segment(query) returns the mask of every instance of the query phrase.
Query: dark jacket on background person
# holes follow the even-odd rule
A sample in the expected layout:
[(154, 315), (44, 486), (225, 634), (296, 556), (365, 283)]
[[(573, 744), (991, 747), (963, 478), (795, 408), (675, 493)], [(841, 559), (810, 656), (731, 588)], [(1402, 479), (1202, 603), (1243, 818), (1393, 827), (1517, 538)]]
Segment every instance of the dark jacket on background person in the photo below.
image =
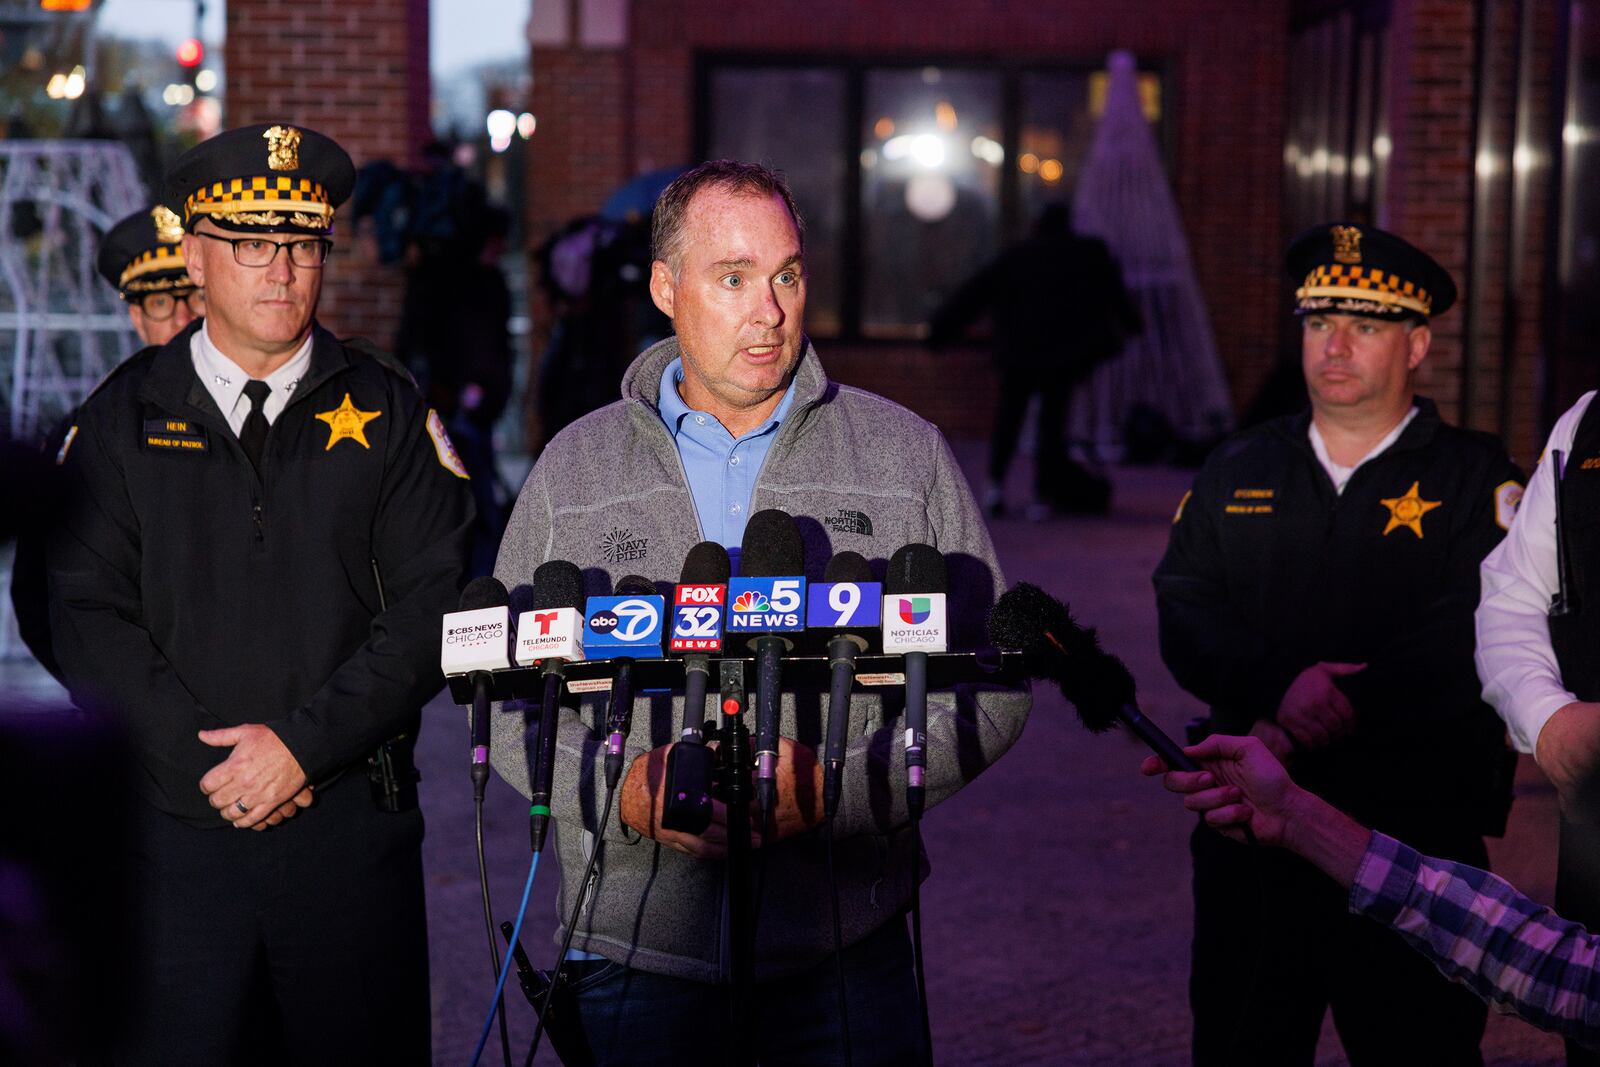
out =
[[(1509, 754), (1501, 721), (1481, 699), (1472, 657), (1479, 562), (1504, 534), (1501, 487), (1524, 480), (1495, 438), (1443, 424), (1432, 401), (1417, 398), (1418, 414), (1391, 447), (1360, 466), (1339, 495), (1308, 441), (1309, 413), (1282, 418), (1236, 435), (1214, 451), (1175, 515), (1169, 548), (1155, 572), (1163, 660), (1183, 687), (1211, 705), (1215, 731), (1244, 735), (1258, 719), (1273, 719), (1287, 688), (1301, 671), (1319, 661), (1368, 664), (1364, 670), (1338, 681), (1356, 713), (1354, 733), (1323, 749), (1301, 753), (1291, 766), (1296, 780), (1361, 821), (1401, 837), (1418, 837), (1441, 825), (1490, 834), (1501, 832), (1510, 800)], [(1394, 504), (1410, 495), (1421, 502), (1413, 507)], [(1421, 534), (1403, 520), (1415, 513)]]
[(1126, 338), (1142, 332), (1142, 320), (1125, 287), (1121, 269), (1104, 240), (1057, 228), (1046, 229), (1012, 246), (957, 289), (931, 317), (929, 342), (937, 346), (952, 342), (985, 311), (991, 312), (995, 358), (1001, 368), (1027, 368), (1079, 381), (1100, 364), (1122, 352)]
[[(75, 703), (116, 713), (137, 756), (136, 787), (156, 807), (196, 827), (226, 827), (199, 788), (199, 780), (227, 754), (198, 740), (198, 730), (264, 722), (277, 733), (314, 784), (365, 758), (380, 742), (416, 727), (421, 705), (440, 688), (437, 655), (440, 615), (456, 607), (471, 513), (469, 494), (447, 436), (397, 366), (316, 326), (309, 369), (267, 434), (260, 477), (190, 362), (195, 324), (161, 348), (148, 348), (123, 364), (83, 404), (64, 448), (63, 467), (73, 504), (49, 551), (51, 623), (54, 650)], [(347, 404), (369, 416), (357, 437), (335, 438), (329, 417)]]

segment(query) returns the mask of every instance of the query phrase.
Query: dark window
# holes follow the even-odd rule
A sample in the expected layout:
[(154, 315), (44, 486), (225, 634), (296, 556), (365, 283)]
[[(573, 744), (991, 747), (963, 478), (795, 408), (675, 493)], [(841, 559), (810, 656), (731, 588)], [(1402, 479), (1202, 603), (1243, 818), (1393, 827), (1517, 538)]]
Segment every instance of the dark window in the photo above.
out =
[(784, 172), (806, 223), (807, 327), (817, 335), (837, 335), (841, 322), (840, 294), (842, 279), (840, 255), (844, 225), (843, 205), (837, 192), (845, 178), (845, 165), (836, 148), (845, 139), (845, 75), (837, 69), (802, 67), (768, 70), (731, 67), (712, 71), (706, 85), (710, 113), (715, 117), (704, 158), (730, 158), (762, 163)]

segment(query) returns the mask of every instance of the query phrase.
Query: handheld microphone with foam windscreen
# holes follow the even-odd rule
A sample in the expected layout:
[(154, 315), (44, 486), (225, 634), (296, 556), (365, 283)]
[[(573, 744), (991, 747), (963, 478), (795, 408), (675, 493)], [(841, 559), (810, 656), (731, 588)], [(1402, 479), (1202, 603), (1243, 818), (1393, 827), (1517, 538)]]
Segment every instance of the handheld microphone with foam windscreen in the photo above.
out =
[(567, 661), (582, 658), (581, 627), (584, 582), (578, 566), (565, 560), (548, 560), (533, 573), (532, 606), (519, 619), (518, 663), (540, 661), (544, 683), (540, 709), (537, 757), (531, 772), (530, 809), (530, 840), (533, 853), (541, 852), (548, 830), (561, 690)]
[(1072, 619), (1069, 608), (1033, 584), (1021, 583), (1001, 596), (989, 614), (988, 629), (990, 640), (997, 648), (1021, 650), (1029, 676), (1054, 682), (1090, 731), (1098, 734), (1112, 728), (1119, 720), (1171, 768), (1191, 771), (1200, 769), (1169, 736), (1142, 714), (1136, 704), (1136, 684), (1123, 661), (1101, 649), (1094, 630), (1082, 627)]
[(781, 688), (781, 657), (794, 643), (782, 634), (803, 632), (805, 593), (803, 542), (792, 517), (779, 509), (767, 509), (750, 516), (741, 545), (741, 576), (729, 581), (730, 610), (726, 631), (749, 635), (756, 655), (757, 691), (755, 754), (756, 758), (756, 796), (766, 818), (776, 812)]
[(948, 651), (947, 604), (947, 569), (943, 555), (932, 546), (913, 542), (896, 551), (889, 561), (883, 604), (883, 644), (885, 653), (904, 653), (906, 688), (905, 760), (907, 771), (907, 807), (913, 820), (919, 819), (925, 806), (926, 730), (927, 726), (927, 653)]
[(665, 599), (657, 594), (653, 582), (638, 575), (629, 575), (617, 581), (613, 597), (590, 597), (586, 609), (588, 615), (584, 646), (591, 654), (590, 658), (608, 658), (614, 663), (608, 720), (608, 737), (604, 765), (607, 786), (614, 789), (621, 776), (624, 743), (631, 728), (634, 683), (632, 670), (635, 657), (661, 657)]
[(490, 685), (493, 671), (509, 668), (511, 664), (509, 652), (511, 632), (507, 590), (500, 581), (491, 576), (483, 576), (470, 581), (461, 593), (457, 611), (443, 616), (440, 666), (445, 676), (468, 675), (473, 685), (473, 699), (470, 727), (472, 751), (471, 773), (476, 798), (482, 799), (488, 776)]
[(808, 628), (824, 634), (832, 674), (824, 755), (824, 817), (833, 819), (840, 797), (851, 696), (856, 672), (856, 657), (868, 649), (881, 623), (882, 586), (874, 580), (869, 563), (860, 553), (846, 551), (835, 554), (826, 567), (823, 583), (811, 587), (807, 605)]
[(669, 750), (662, 824), (666, 829), (695, 834), (703, 832), (711, 820), (714, 754), (704, 746), (702, 733), (710, 668), (710, 656), (721, 651), (731, 565), (726, 547), (708, 540), (693, 547), (686, 558), (674, 596), (669, 651), (684, 655), (685, 693), (680, 741)]

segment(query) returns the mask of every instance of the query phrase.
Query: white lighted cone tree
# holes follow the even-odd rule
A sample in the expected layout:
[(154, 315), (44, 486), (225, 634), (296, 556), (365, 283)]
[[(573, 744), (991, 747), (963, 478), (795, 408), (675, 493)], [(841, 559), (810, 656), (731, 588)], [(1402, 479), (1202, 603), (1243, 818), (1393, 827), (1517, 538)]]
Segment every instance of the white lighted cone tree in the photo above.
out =
[(1068, 417), (1068, 440), (1104, 459), (1121, 457), (1126, 416), (1138, 405), (1148, 405), (1164, 414), (1178, 434), (1193, 440), (1208, 439), (1232, 427), (1232, 407), (1205, 304), (1195, 276), (1186, 239), (1155, 139), (1141, 107), (1134, 58), (1128, 51), (1111, 53), (1105, 108), (1077, 183), (1073, 206), (1076, 229), (1103, 239), (1121, 264), (1128, 290), (1144, 319), (1143, 335), (1129, 339), (1123, 354), (1099, 367), (1074, 393)]
[(11, 436), (24, 440), (37, 437), (80, 401), (105, 374), (137, 347), (138, 341), (119, 296), (94, 269), (100, 236), (116, 222), (144, 205), (145, 193), (129, 150), (119, 143), (100, 141), (0, 141), (0, 360), (8, 374), (2, 378)]
[[(6, 417), (0, 428), (19, 440), (38, 440), (139, 343), (119, 296), (94, 269), (99, 238), (118, 220), (145, 205), (145, 192), (128, 149), (115, 141), (0, 141), (0, 369), (0, 409)], [(23, 655), (7, 598), (0, 610), (0, 660)], [(10, 550), (0, 550), (0, 588), (10, 589)]]

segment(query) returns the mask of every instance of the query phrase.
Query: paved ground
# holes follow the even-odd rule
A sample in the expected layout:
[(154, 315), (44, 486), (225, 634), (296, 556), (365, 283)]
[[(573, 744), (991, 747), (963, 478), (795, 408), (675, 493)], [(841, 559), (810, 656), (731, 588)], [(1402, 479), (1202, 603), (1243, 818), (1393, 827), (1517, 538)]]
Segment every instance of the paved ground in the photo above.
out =
[[(937, 1060), (952, 1066), (1185, 1064), (1189, 1023), (1185, 997), (1190, 909), (1186, 836), (1192, 824), (1174, 800), (1135, 771), (1142, 752), (1124, 735), (1090, 736), (1057, 694), (1041, 687), (1029, 727), (1013, 751), (967, 790), (929, 815), (925, 832), (935, 871), (924, 892), (926, 948)], [(1145, 469), (1120, 471), (1115, 514), (1103, 519), (1046, 522), (997, 521), (993, 533), (1009, 579), (1033, 581), (1069, 601), (1080, 620), (1099, 627), (1106, 646), (1124, 657), (1139, 680), (1144, 710), (1175, 736), (1199, 707), (1173, 685), (1158, 660), (1149, 575), (1164, 546), (1169, 517), (1189, 478), (1184, 473)], [(477, 1037), (492, 988), (475, 870), (465, 714), (440, 699), (428, 708), (419, 756), (429, 831), (425, 847), (433, 982), (435, 1060), (442, 1064), (465, 1063)], [(1524, 765), (1509, 837), (1491, 847), (1497, 869), (1542, 900), (1552, 895), (1555, 801), (1535, 769)], [(491, 783), (486, 819), (491, 883), (497, 916), (513, 914), (527, 871), (525, 805), (498, 778)], [(1489, 1064), (1560, 1064), (1560, 1043), (1514, 1020), (1494, 1017), (1484, 1047)], [(553, 856), (536, 881), (523, 940), (538, 966), (549, 966), (557, 873)], [(531, 1036), (532, 1012), (515, 992), (508, 1004), (518, 1063)], [(1319, 1065), (1345, 1062), (1330, 1026), (1325, 1029)], [(0, 672), (8, 690), (29, 684), (28, 672), (12, 667)], [(982, 455), (977, 447), (960, 447), (970, 474)], [(1405, 1026), (1404, 1005), (1397, 1005), (1395, 1026)], [(483, 1062), (499, 1063), (496, 1042)], [(557, 1062), (542, 1050), (540, 1064)]]
[[(924, 891), (925, 937), (937, 1060), (946, 1065), (1182, 1064), (1187, 1061), (1188, 1014), (1185, 996), (1190, 908), (1186, 839), (1192, 820), (1155, 784), (1136, 774), (1142, 751), (1124, 735), (1090, 736), (1057, 693), (1040, 687), (1027, 731), (1014, 749), (961, 795), (930, 813), (925, 832), (935, 871)], [(1069, 601), (1081, 621), (1098, 626), (1106, 646), (1124, 656), (1139, 679), (1145, 711), (1176, 736), (1198, 705), (1171, 682), (1158, 660), (1149, 574), (1164, 547), (1170, 514), (1190, 477), (1182, 472), (1142, 469), (1119, 472), (1116, 512), (1105, 519), (1046, 522), (998, 520), (992, 530), (1009, 579), (1034, 581)], [(437, 1062), (463, 1062), (476, 1038), (488, 1000), (487, 961), (472, 845), (464, 715), (442, 704), (432, 709), (425, 737), (425, 802), (431, 823), (427, 846)], [(1526, 766), (1509, 841), (1494, 848), (1496, 864), (1529, 892), (1549, 900), (1553, 876), (1554, 800), (1534, 769)], [(497, 780), (488, 809), (495, 910), (510, 915), (526, 874), (525, 824), (517, 798)], [(1514, 1020), (1492, 1017), (1484, 1051), (1490, 1064), (1559, 1064), (1560, 1043)], [(553, 864), (538, 873), (525, 941), (538, 966), (548, 966), (556, 873)], [(510, 1004), (513, 1034), (531, 1034), (531, 1011), (515, 999)], [(1345, 1062), (1330, 1024), (1325, 1031), (1319, 1064)], [(982, 450), (962, 446), (963, 462), (973, 474)], [(1404, 1006), (1397, 1006), (1396, 1026), (1405, 1026)], [(539, 1063), (557, 1062), (542, 1049)]]

